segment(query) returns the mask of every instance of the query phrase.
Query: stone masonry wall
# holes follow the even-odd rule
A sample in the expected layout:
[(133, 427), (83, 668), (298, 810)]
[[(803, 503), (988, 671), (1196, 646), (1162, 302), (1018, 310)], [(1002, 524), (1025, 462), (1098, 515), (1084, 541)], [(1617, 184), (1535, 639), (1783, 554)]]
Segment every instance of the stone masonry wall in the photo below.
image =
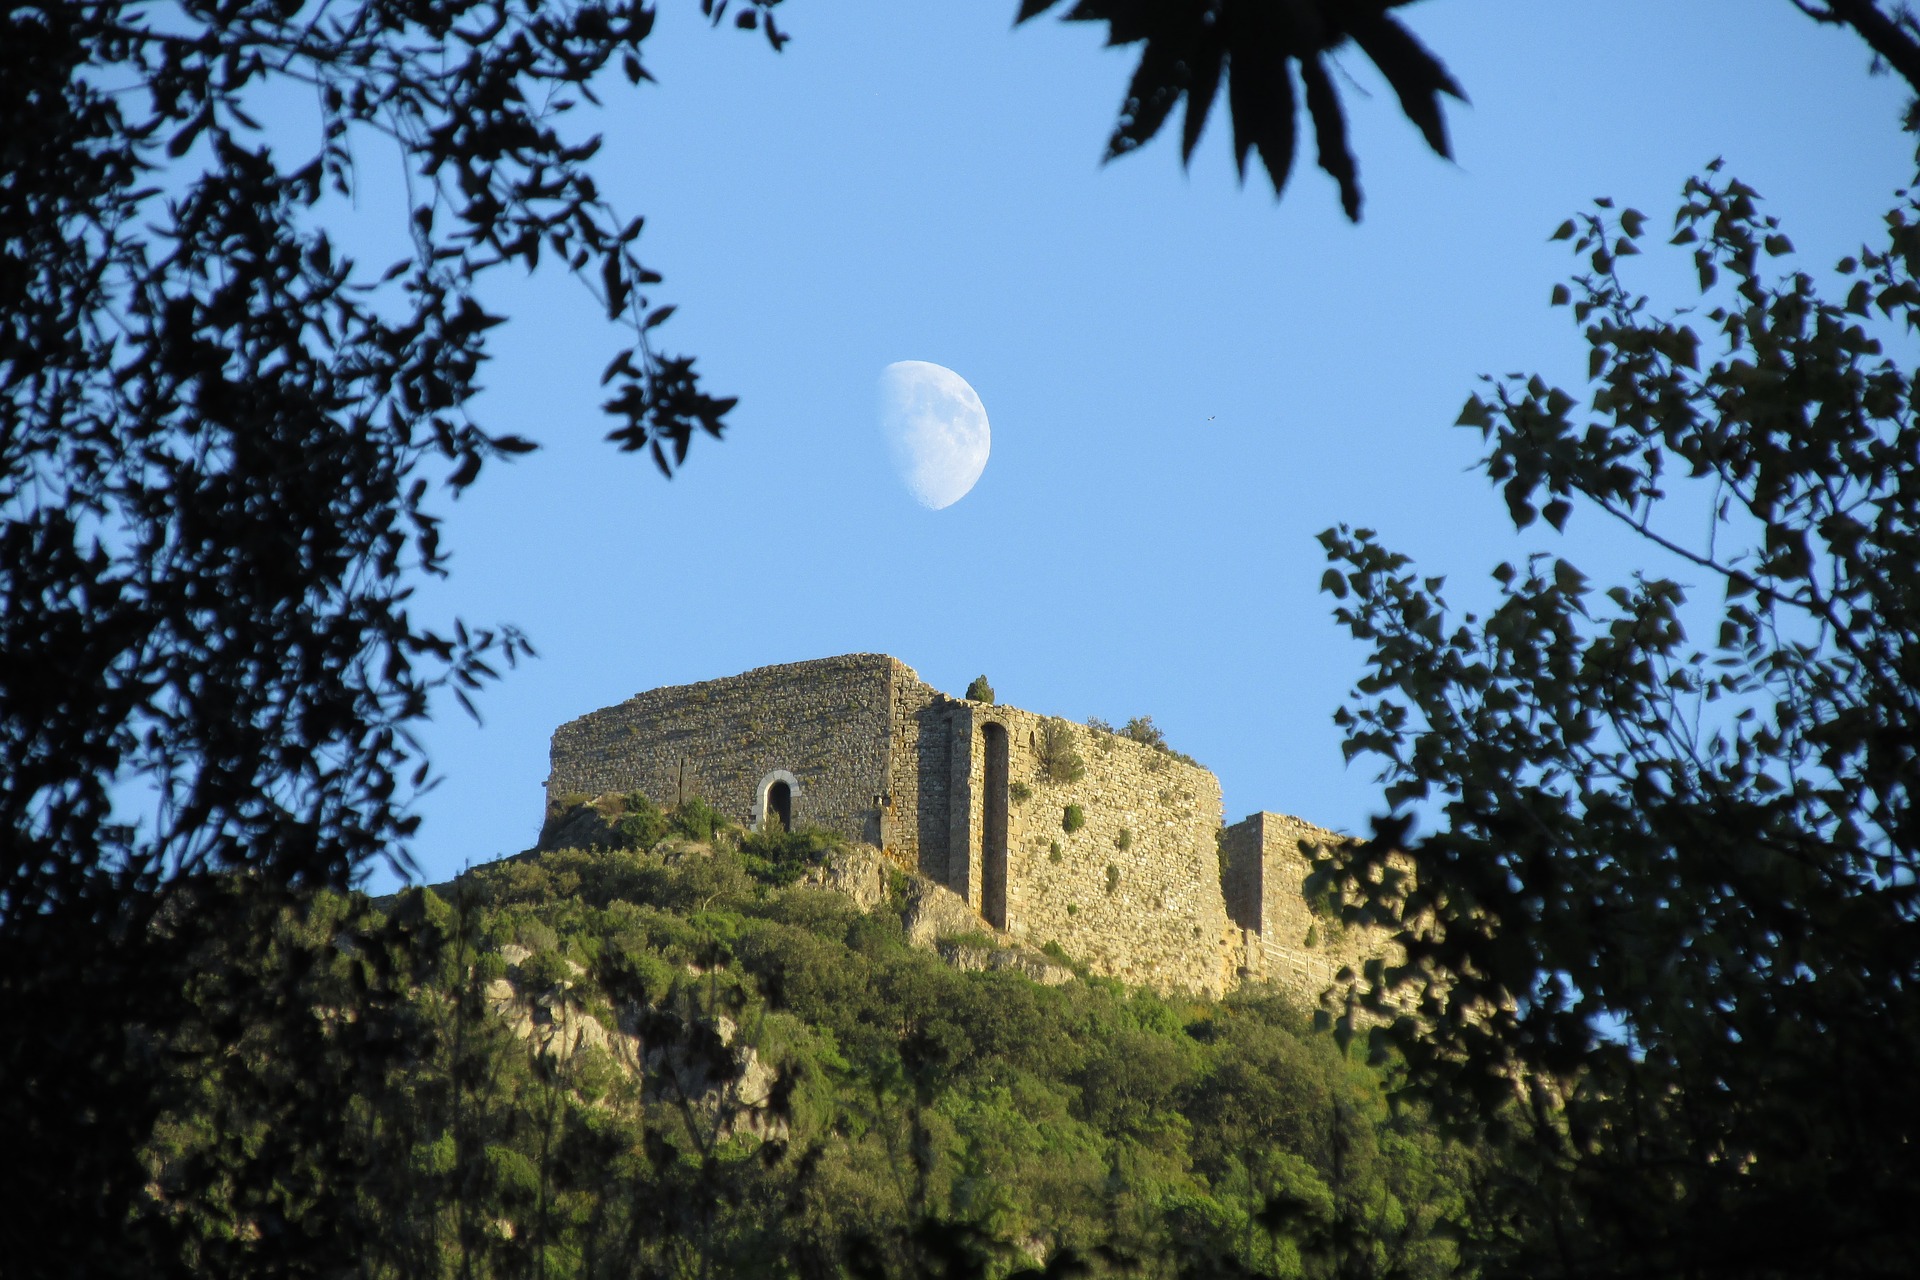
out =
[(1344, 927), (1336, 920), (1323, 918), (1311, 909), (1302, 888), (1312, 866), (1301, 845), (1337, 845), (1349, 839), (1291, 816), (1261, 811), (1226, 829), (1222, 836), (1223, 878), (1229, 913), (1244, 935), (1245, 967), (1250, 978), (1272, 982), (1307, 1007), (1317, 1007), (1325, 993), (1336, 985), (1343, 967), (1360, 974), (1367, 959), (1387, 953), (1388, 940), (1380, 929)]
[(953, 714), (963, 704), (921, 681), (911, 667), (895, 662), (889, 707), (892, 748), (889, 764), (888, 800), (880, 843), (890, 857), (938, 883), (948, 884), (949, 796), (954, 738)]
[[(548, 797), (640, 790), (664, 807), (697, 796), (744, 824), (753, 821), (766, 778), (780, 770), (793, 778), (792, 817), (882, 848), (891, 859), (956, 892), (986, 922), (1037, 949), (1052, 941), (1097, 973), (1151, 986), (1220, 995), (1242, 978), (1271, 981), (1310, 1007), (1334, 984), (1339, 970), (1385, 952), (1385, 937), (1314, 916), (1301, 891), (1309, 867), (1299, 842), (1342, 839), (1298, 819), (1263, 811), (1223, 831), (1220, 787), (1212, 772), (1114, 734), (1062, 722), (1086, 768), (1080, 781), (1048, 783), (1037, 752), (1047, 718), (1016, 708), (955, 699), (922, 682), (913, 670), (889, 656), (866, 654), (760, 668), (735, 677), (650, 691), (565, 724), (554, 735)], [(988, 741), (992, 731), (1006, 734), (1004, 863), (991, 848), (998, 818), (988, 783)], [(1063, 820), (1068, 805), (1079, 805), (1086, 825), (1069, 834)]]
[(890, 688), (898, 662), (883, 655), (850, 655), (808, 662), (763, 667), (735, 677), (652, 690), (560, 726), (552, 740), (548, 799), (573, 791), (591, 795), (638, 790), (663, 807), (697, 796), (742, 823), (751, 822), (761, 781), (774, 770), (787, 770), (797, 782), (792, 799), (793, 822), (821, 825), (878, 845), (889, 784)]
[[(1238, 960), (1221, 894), (1216, 836), (1221, 824), (1220, 785), (1210, 772), (1143, 744), (1076, 725), (1066, 725), (1086, 769), (1080, 782), (1056, 784), (1045, 781), (1036, 750), (1045, 717), (1009, 707), (959, 701), (954, 711), (953, 832), (948, 885), (980, 910), (988, 878), (983, 849), (986, 722), (1003, 725), (1009, 737), (1010, 784), (1026, 786), (1030, 798), (1009, 804), (1005, 931), (1035, 947), (1054, 942), (1098, 973), (1167, 990), (1177, 987), (1219, 996), (1231, 985)], [(1064, 812), (1070, 803), (1081, 806), (1086, 825), (1072, 834), (1064, 831)]]

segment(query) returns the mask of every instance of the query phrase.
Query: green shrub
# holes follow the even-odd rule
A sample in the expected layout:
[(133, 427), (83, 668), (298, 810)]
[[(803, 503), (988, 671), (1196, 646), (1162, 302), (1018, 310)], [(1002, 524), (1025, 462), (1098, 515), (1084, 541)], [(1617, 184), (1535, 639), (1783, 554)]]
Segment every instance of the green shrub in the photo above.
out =
[(790, 832), (775, 825), (758, 831), (746, 833), (740, 839), (741, 860), (750, 874), (763, 881), (779, 886), (789, 885), (800, 878), (808, 867), (819, 863), (829, 851), (846, 846), (847, 840), (838, 833), (814, 826), (805, 826)]
[(1070, 902), (1066, 907), (1066, 911), (1069, 916), (1076, 916), (1079, 910), (1078, 905)]
[(976, 931), (941, 936), (938, 941), (943, 944), (977, 949), (992, 950), (998, 946), (997, 941), (987, 933)]
[(1025, 804), (1032, 796), (1032, 790), (1025, 782), (1015, 781), (1009, 785), (1009, 797), (1014, 804)]
[(1059, 864), (1063, 862), (1063, 853), (1062, 848), (1058, 840), (1050, 841), (1049, 859), (1050, 863)]
[(530, 956), (518, 966), (521, 985), (533, 991), (545, 991), (572, 979), (573, 970), (557, 951), (543, 951)]
[(1068, 804), (1063, 811), (1062, 826), (1064, 831), (1070, 835), (1084, 827), (1086, 820), (1084, 811), (1079, 804)]
[[(595, 967), (595, 975), (608, 996), (623, 1002), (654, 1003), (668, 995), (680, 969), (655, 950), (645, 929), (629, 929), (613, 936), (603, 948)], [(684, 954), (691, 954), (691, 941), (683, 949)]]
[(986, 676), (982, 674), (973, 679), (969, 684), (964, 695), (966, 699), (990, 705), (995, 704), (995, 693)]
[[(1198, 763), (1194, 758), (1169, 746), (1163, 731), (1154, 724), (1151, 716), (1142, 716), (1129, 719), (1119, 732), (1120, 736), (1149, 747), (1169, 758), (1197, 767)], [(1157, 759), (1149, 762), (1157, 766), (1165, 763)]]
[(645, 850), (650, 849), (669, 833), (671, 824), (668, 816), (644, 794), (636, 791), (622, 797), (626, 813), (614, 822), (612, 828), (613, 848)]
[(671, 830), (691, 840), (702, 843), (710, 843), (716, 831), (731, 825), (726, 816), (697, 797), (684, 800), (668, 815)]
[(1133, 837), (1130, 829), (1122, 827), (1119, 831), (1115, 841), (1117, 848), (1122, 851), (1130, 849), (1133, 842)]
[(554, 951), (559, 947), (559, 937), (549, 925), (537, 919), (521, 917), (514, 920), (511, 926), (511, 941), (536, 953)]
[(1072, 728), (1064, 719), (1050, 718), (1041, 725), (1036, 741), (1035, 749), (1043, 780), (1053, 784), (1078, 782), (1085, 774), (1085, 763), (1075, 748)]
[(1121, 879), (1120, 869), (1115, 864), (1108, 864), (1106, 868), (1106, 890), (1109, 896), (1117, 892)]

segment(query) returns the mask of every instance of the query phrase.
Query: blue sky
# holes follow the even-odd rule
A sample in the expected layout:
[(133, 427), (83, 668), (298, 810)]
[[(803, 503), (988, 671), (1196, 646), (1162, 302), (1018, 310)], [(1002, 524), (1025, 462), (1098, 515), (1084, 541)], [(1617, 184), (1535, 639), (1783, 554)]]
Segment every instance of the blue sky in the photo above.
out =
[[(726, 442), (701, 441), (673, 482), (605, 443), (597, 375), (619, 343), (581, 287), (560, 274), (497, 286), (487, 302), (506, 313), (477, 417), (544, 445), (445, 505), (454, 576), (421, 590), (423, 615), (522, 625), (542, 655), (484, 693), (478, 727), (448, 701), (422, 736), (442, 782), (421, 799), (416, 859), (429, 880), (531, 844), (539, 823), (548, 736), (558, 723), (646, 688), (847, 651), (889, 651), (952, 693), (984, 671), (1006, 702), (1075, 719), (1147, 714), (1223, 780), (1228, 821), (1265, 807), (1358, 832), (1378, 805), (1370, 766), (1344, 766), (1332, 720), (1364, 654), (1331, 620), (1316, 532), (1339, 521), (1370, 526), (1452, 584), (1456, 603), (1484, 597), (1493, 564), (1536, 547), (1566, 555), (1597, 577), (1630, 573), (1644, 552), (1588, 522), (1516, 538), (1475, 462), (1478, 438), (1449, 426), (1480, 372), (1539, 371), (1577, 392), (1585, 352), (1566, 312), (1545, 303), (1573, 261), (1547, 234), (1594, 197), (1609, 194), (1665, 223), (1683, 181), (1714, 156), (1762, 192), (1809, 264), (1824, 268), (1865, 239), (1913, 168), (1896, 81), (1868, 75), (1865, 47), (1776, 0), (1541, 5), (1514, 0), (1432, 0), (1401, 13), (1462, 81), (1473, 104), (1448, 104), (1457, 164), (1432, 156), (1362, 57), (1343, 57), (1346, 100), (1367, 203), (1360, 226), (1345, 223), (1331, 183), (1304, 155), (1283, 201), (1235, 178), (1222, 116), (1184, 173), (1172, 138), (1104, 168), (1098, 161), (1135, 55), (1100, 49), (1097, 26), (1009, 25), (1014, 5), (788, 4), (781, 16), (794, 41), (776, 56), (757, 35), (706, 28), (692, 0), (666, 0), (648, 63), (659, 84), (613, 95), (588, 124), (606, 136), (600, 179), (622, 210), (647, 215), (641, 256), (668, 278), (657, 299), (680, 304), (662, 345), (696, 354), (711, 389), (741, 397)], [(889, 469), (874, 415), (875, 379), (897, 359), (952, 367), (978, 390), (993, 425), (993, 456), (973, 493), (942, 512), (918, 507)], [(1686, 259), (1645, 255), (1633, 278), (1658, 298), (1687, 302)], [(361, 212), (378, 218), (386, 196), (368, 190)]]

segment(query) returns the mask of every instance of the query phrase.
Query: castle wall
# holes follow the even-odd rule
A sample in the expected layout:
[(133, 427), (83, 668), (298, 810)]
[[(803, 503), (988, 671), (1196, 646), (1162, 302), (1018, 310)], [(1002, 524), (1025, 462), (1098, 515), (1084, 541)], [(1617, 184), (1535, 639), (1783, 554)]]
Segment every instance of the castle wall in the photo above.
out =
[(910, 667), (895, 662), (890, 692), (892, 747), (889, 763), (887, 802), (880, 843), (892, 858), (939, 883), (947, 884), (950, 825), (949, 793), (955, 733), (953, 715), (961, 703), (921, 681)]
[[(1076, 782), (1048, 782), (1039, 750), (1048, 718), (1015, 708), (953, 698), (922, 682), (911, 668), (885, 655), (852, 655), (757, 669), (736, 677), (649, 691), (566, 724), (554, 733), (548, 797), (639, 790), (664, 807), (697, 796), (744, 824), (755, 822), (769, 777), (791, 782), (791, 817), (880, 847), (897, 862), (955, 891), (990, 925), (1036, 949), (1052, 942), (1102, 975), (1156, 987), (1220, 995), (1242, 978), (1273, 982), (1305, 1005), (1316, 1005), (1341, 971), (1387, 952), (1386, 936), (1315, 916), (1301, 890), (1310, 868), (1300, 843), (1343, 839), (1298, 819), (1262, 812), (1223, 830), (1219, 782), (1210, 771), (1115, 734), (1059, 721), (1085, 768)], [(1079, 806), (1086, 824), (1071, 833), (1063, 825), (1068, 806)]]
[[(1007, 805), (1004, 922), (987, 910), (988, 921), (1034, 947), (1054, 942), (1098, 973), (1148, 985), (1220, 994), (1231, 984), (1238, 959), (1222, 897), (1216, 835), (1221, 823), (1220, 785), (1209, 771), (1116, 735), (1066, 724), (1086, 771), (1078, 782), (1052, 783), (1045, 780), (1037, 750), (1045, 717), (1010, 707), (960, 702), (953, 713), (952, 827), (948, 884), (978, 910), (996, 906), (989, 837), (986, 724), (1001, 725), (1008, 736), (1010, 786), (1025, 786), (1029, 798)], [(1066, 806), (1080, 805), (1086, 825), (1072, 834), (1063, 829)]]
[(553, 734), (548, 800), (572, 791), (591, 795), (638, 790), (665, 807), (696, 796), (744, 824), (753, 822), (761, 781), (777, 770), (786, 770), (797, 782), (791, 808), (795, 824), (816, 824), (879, 845), (889, 779), (891, 689), (898, 663), (885, 655), (850, 655), (756, 669), (735, 677), (652, 690), (564, 724)]
[(1388, 941), (1382, 930), (1341, 925), (1337, 919), (1322, 917), (1310, 907), (1302, 886), (1313, 868), (1302, 845), (1339, 845), (1349, 839), (1289, 815), (1259, 812), (1226, 829), (1222, 834), (1223, 885), (1234, 924), (1244, 931), (1244, 964), (1250, 978), (1275, 984), (1306, 1007), (1317, 1007), (1323, 994), (1335, 986), (1343, 967), (1360, 973), (1367, 959), (1387, 953)]

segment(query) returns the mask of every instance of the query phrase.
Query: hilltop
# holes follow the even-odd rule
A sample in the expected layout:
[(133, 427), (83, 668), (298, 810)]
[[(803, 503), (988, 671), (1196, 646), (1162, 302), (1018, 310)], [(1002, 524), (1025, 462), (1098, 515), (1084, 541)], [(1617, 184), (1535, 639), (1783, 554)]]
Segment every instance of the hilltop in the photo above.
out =
[[(352, 947), (335, 951), (333, 982), (375, 962), (398, 930), (416, 962), (400, 1054), (344, 1108), (344, 1137), (365, 1167), (390, 1173), (354, 1186), (376, 1241), (411, 1241), (411, 1254), (367, 1259), (368, 1275), (978, 1275), (1097, 1273), (1251, 1275), (1448, 1274), (1458, 1257), (1443, 1222), (1459, 1215), (1471, 1160), (1386, 1104), (1380, 1075), (1342, 1053), (1285, 994), (1253, 983), (1222, 1000), (1154, 992), (991, 936), (953, 895), (849, 841), (819, 830), (745, 832), (696, 801), (665, 812), (637, 798), (610, 799), (549, 823), (550, 846), (599, 822), (599, 849), (544, 847), (381, 902)], [(159, 1210), (168, 1178), (194, 1166), (196, 1124), (183, 1116), (154, 1154)], [(255, 1229), (237, 1204), (234, 1230)]]

